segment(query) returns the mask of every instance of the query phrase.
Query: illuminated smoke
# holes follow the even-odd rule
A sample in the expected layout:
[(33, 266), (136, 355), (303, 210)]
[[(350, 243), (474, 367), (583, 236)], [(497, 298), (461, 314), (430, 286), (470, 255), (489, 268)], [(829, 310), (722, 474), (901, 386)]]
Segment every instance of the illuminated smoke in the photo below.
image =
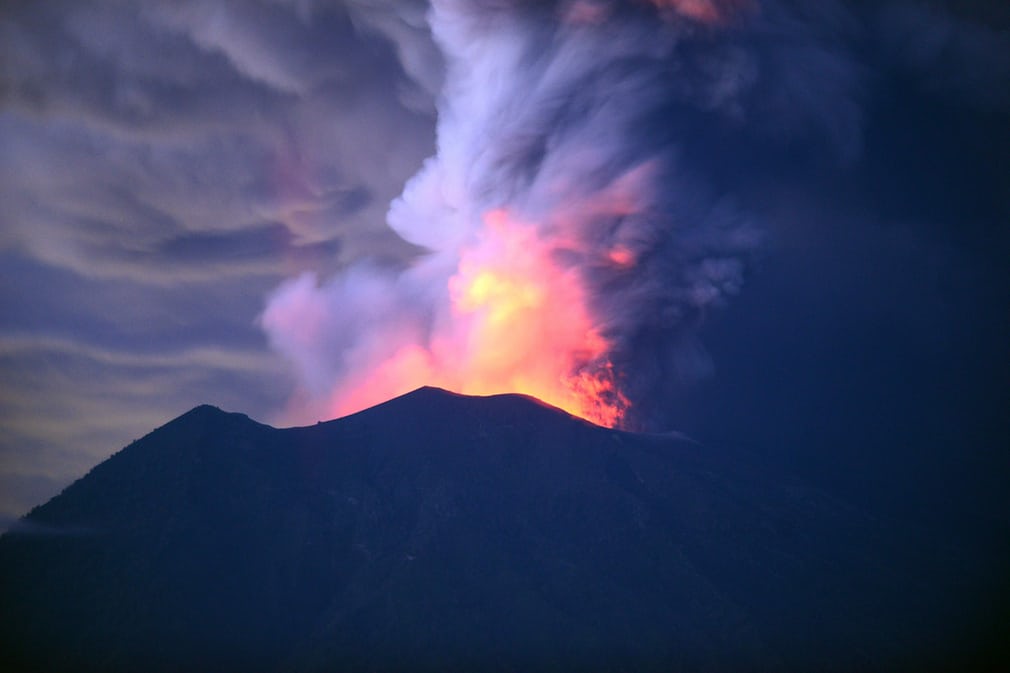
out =
[(446, 58), (448, 73), (438, 108), (437, 149), (389, 208), (388, 225), (402, 237), (426, 251), (407, 270), (389, 269), (364, 261), (325, 281), (309, 275), (286, 282), (271, 296), (261, 319), (273, 347), (294, 363), (301, 382), (286, 419), (297, 423), (349, 413), (426, 384), (474, 394), (524, 392), (603, 425), (624, 425), (640, 398), (655, 394), (679, 362), (691, 359), (691, 329), (703, 313), (741, 285), (745, 257), (755, 247), (755, 232), (727, 199), (681, 165), (678, 114), (703, 114), (730, 121), (739, 118), (754, 78), (747, 52), (735, 41), (722, 38), (761, 13), (748, 2), (690, 0), (643, 2), (487, 3), (436, 0), (429, 16), (433, 33)]

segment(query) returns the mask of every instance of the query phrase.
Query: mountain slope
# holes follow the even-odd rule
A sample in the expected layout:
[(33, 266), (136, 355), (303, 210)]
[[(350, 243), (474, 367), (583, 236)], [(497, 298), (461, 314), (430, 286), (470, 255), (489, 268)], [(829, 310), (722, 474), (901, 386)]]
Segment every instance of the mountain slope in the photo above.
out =
[(597, 427), (524, 396), (465, 397), (426, 387), (353, 416), (310, 427), (279, 430), (209, 407), (198, 407), (127, 447), (28, 516), (0, 541), (0, 618), (5, 656), (15, 670), (523, 670), (878, 670), (941, 660), (956, 637), (949, 622), (958, 619), (957, 555), (869, 517), (752, 461), (675, 438), (630, 434)]

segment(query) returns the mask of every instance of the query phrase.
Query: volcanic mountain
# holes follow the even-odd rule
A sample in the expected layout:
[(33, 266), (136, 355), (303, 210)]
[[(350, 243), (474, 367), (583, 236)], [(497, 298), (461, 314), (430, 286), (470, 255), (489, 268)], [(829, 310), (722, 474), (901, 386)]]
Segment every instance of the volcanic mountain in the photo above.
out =
[(45, 505), (36, 508), (0, 540), (0, 633), (4, 670), (481, 671), (678, 671), (887, 670), (948, 661), (960, 626), (949, 596), (957, 594), (958, 556), (927, 537), (863, 513), (755, 460), (672, 436), (634, 434), (598, 427), (522, 395), (470, 397), (424, 388), (351, 416), (309, 427), (277, 429), (207, 406), (197, 407), (109, 458)]

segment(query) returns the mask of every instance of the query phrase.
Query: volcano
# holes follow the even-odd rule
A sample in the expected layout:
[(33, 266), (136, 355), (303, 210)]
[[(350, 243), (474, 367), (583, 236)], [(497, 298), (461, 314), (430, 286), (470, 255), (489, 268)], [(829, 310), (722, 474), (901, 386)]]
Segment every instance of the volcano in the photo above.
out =
[(470, 397), (424, 388), (354, 415), (309, 427), (276, 429), (206, 405), (194, 409), (118, 452), (46, 504), (34, 509), (0, 540), (0, 630), (5, 670), (482, 671), (622, 671), (891, 670), (949, 661), (961, 627), (956, 606), (960, 557), (926, 535), (857, 510), (749, 456), (702, 445), (678, 436), (635, 434), (599, 427), (521, 395)]

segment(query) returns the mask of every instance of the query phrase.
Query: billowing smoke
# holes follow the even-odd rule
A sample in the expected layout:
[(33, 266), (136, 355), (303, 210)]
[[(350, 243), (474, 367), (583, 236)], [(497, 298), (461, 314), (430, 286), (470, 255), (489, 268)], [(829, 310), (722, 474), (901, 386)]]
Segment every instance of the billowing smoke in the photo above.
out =
[[(850, 99), (854, 78), (823, 37), (809, 38), (811, 16), (841, 16), (831, 3), (801, 4), (798, 10), (737, 0), (592, 1), (553, 2), (435, 0), (429, 18), (434, 38), (446, 57), (447, 73), (438, 108), (437, 149), (389, 208), (388, 225), (423, 251), (408, 269), (391, 269), (366, 260), (327, 280), (307, 275), (286, 282), (271, 296), (261, 319), (273, 346), (294, 364), (301, 380), (288, 420), (302, 422), (349, 413), (428, 383), (471, 394), (526, 392), (600, 424), (635, 424), (639, 400), (655, 397), (672, 376), (688, 376), (700, 366), (691, 334), (706, 311), (740, 289), (747, 259), (758, 243), (758, 229), (713, 180), (684, 157), (698, 157), (699, 137), (752, 130), (769, 138), (826, 135), (844, 154), (858, 132), (858, 112)], [(732, 142), (719, 141), (720, 161), (734, 162)]]

